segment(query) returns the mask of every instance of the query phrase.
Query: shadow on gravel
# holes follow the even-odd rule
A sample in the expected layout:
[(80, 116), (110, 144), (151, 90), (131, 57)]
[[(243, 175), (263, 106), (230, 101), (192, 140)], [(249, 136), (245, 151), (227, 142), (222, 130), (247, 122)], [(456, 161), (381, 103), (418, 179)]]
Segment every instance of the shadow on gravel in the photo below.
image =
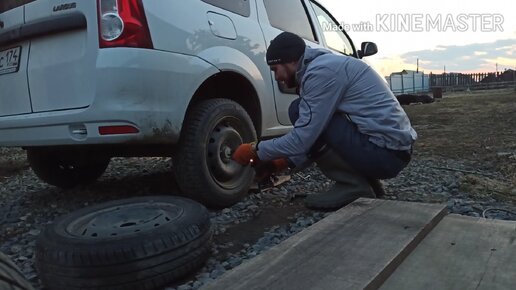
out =
[(37, 204), (44, 205), (48, 202), (60, 202), (70, 203), (69, 209), (72, 210), (78, 205), (86, 203), (89, 205), (112, 200), (129, 198), (140, 196), (169, 195), (173, 195), (182, 196), (174, 179), (168, 171), (146, 175), (125, 176), (119, 179), (101, 179), (93, 184), (86, 186), (82, 186), (71, 189), (61, 189), (51, 186), (48, 189), (37, 192), (31, 199)]
[(7, 178), (10, 176), (14, 175), (20, 171), (28, 169), (29, 167), (28, 163), (24, 161), (8, 161), (6, 162), (0, 162), (0, 178)]

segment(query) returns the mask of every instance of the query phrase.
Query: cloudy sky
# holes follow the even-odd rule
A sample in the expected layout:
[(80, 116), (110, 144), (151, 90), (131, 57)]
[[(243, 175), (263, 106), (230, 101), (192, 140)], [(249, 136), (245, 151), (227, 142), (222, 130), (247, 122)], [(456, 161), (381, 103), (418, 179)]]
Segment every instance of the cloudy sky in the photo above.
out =
[(459, 1), (449, 0), (415, 1), (400, 0), (395, 2), (376, 0), (361, 1), (319, 0), (338, 20), (348, 32), (357, 46), (364, 41), (373, 41), (378, 45), (379, 53), (368, 60), (384, 75), (405, 69), (416, 69), (417, 58), (419, 61), (419, 68), (425, 72), (442, 73), (445, 68), (447, 72), (492, 72), (511, 68), (516, 70), (516, 21), (513, 0), (482, 0)]

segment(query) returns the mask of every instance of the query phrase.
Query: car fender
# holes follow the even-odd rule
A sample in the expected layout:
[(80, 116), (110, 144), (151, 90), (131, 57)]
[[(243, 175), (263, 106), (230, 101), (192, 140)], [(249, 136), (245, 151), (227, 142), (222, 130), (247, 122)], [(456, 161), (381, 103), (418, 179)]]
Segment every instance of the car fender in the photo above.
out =
[[(236, 49), (221, 46), (217, 46), (206, 49), (200, 52), (197, 56), (212, 64), (214, 66), (221, 71), (228, 71), (235, 72), (245, 77), (253, 86), (258, 96), (262, 112), (275, 112), (275, 107), (272, 90), (270, 69), (265, 62), (265, 56), (263, 52), (260, 52), (253, 57), (254, 61), (247, 55)], [(263, 66), (257, 66), (256, 63), (260, 61), (263, 62)]]

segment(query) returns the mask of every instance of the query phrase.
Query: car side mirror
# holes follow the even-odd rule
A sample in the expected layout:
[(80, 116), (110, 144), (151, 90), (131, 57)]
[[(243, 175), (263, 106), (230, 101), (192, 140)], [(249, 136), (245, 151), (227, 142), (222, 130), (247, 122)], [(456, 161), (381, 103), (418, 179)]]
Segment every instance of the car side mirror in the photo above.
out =
[(373, 55), (377, 53), (378, 51), (377, 45), (373, 42), (362, 42), (361, 46), (361, 50), (358, 51), (358, 55), (360, 59), (361, 58)]

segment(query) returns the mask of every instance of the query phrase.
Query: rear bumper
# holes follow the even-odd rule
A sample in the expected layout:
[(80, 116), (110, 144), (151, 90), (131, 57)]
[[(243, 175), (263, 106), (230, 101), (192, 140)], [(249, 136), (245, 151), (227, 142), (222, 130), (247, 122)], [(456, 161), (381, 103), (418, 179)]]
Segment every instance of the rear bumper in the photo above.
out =
[[(46, 112), (4, 117), (0, 117), (0, 146), (46, 146), (132, 143), (177, 143), (186, 111), (191, 98), (204, 79), (218, 72), (216, 68), (199, 58), (185, 55), (153, 50), (126, 48), (99, 49), (94, 75), (88, 77), (84, 82), (93, 82), (95, 87), (93, 101), (89, 107), (67, 110)], [(137, 128), (140, 133), (117, 135), (100, 135), (98, 127), (103, 126), (116, 126), (119, 125), (129, 125)]]
[[(17, 116), (17, 118), (25, 118), (14, 121), (11, 117), (8, 123), (0, 119), (1, 126), (0, 131), (0, 146), (49, 146), (72, 145), (138, 143), (176, 143), (179, 137), (180, 127), (172, 125), (172, 121), (163, 114), (157, 114), (153, 112), (133, 111), (103, 111), (111, 114), (111, 118), (103, 120), (93, 120), (96, 114), (91, 114), (90, 109), (71, 110), (60, 112), (32, 114), (24, 116)], [(113, 135), (101, 135), (98, 129), (103, 126), (131, 126), (137, 128), (140, 133)]]

